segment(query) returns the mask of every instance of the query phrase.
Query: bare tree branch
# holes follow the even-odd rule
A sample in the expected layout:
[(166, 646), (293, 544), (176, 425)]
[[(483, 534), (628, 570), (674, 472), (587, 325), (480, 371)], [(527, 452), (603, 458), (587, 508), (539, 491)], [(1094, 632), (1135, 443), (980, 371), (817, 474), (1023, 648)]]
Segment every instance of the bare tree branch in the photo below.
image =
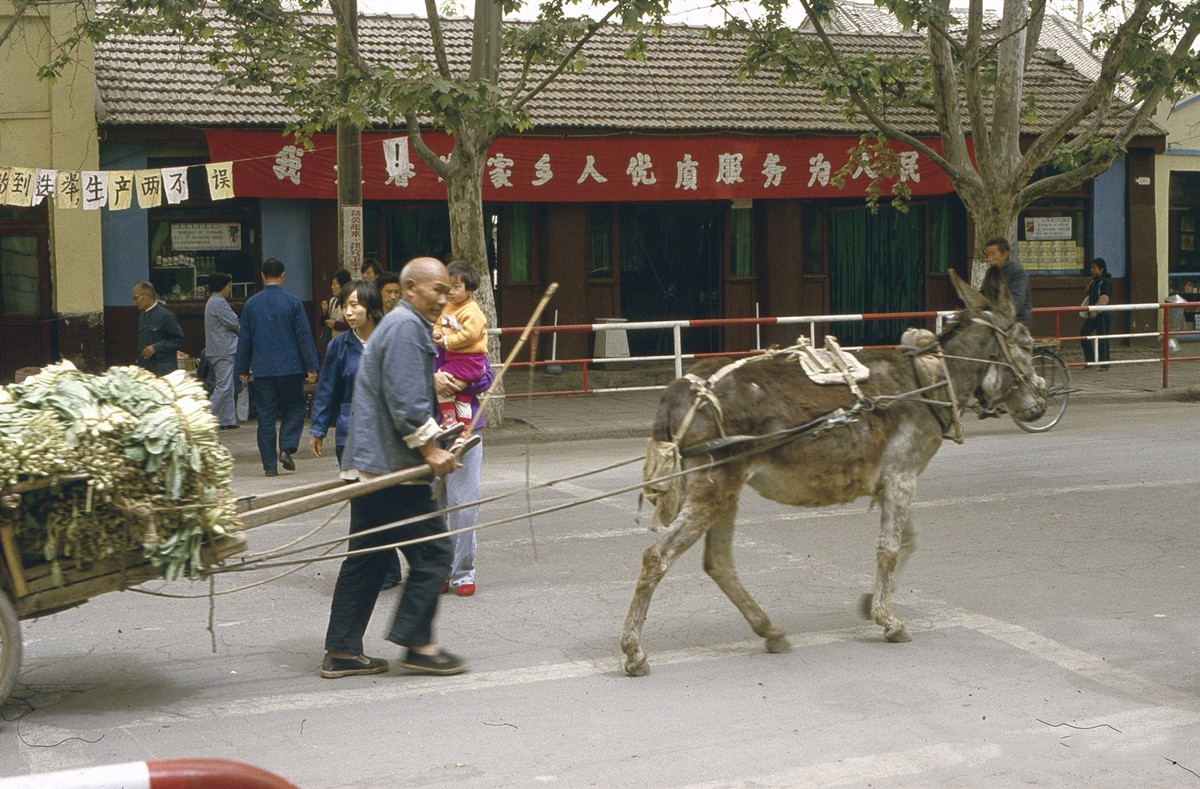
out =
[(446, 51), (444, 32), (435, 0), (425, 0), (426, 16), (430, 31), (438, 72), (444, 79), (451, 79), (452, 75)]
[(5, 43), (20, 22), (26, 11), (35, 4), (36, 0), (15, 0), (13, 14), (8, 24), (0, 34), (0, 47)]
[(555, 69), (525, 95), (509, 105), (515, 110), (520, 110), (552, 83), (565, 69), (583, 47), (594, 38), (603, 25), (607, 24), (611, 19), (622, 7), (622, 3), (618, 2), (599, 20), (591, 25), (588, 30), (560, 60)]
[[(948, 160), (940, 153), (916, 137), (883, 118), (864, 100), (851, 90), (849, 100), (873, 125), (889, 137), (904, 142), (927, 157), (949, 174), (957, 174), (962, 177), (969, 177), (957, 164)], [(850, 73), (846, 67), (835, 45), (811, 7), (809, 0), (800, 0), (817, 35), (839, 74), (848, 82), (852, 81)]]
[(405, 117), (410, 140), (421, 159), (443, 180), (449, 181), (456, 163), (452, 159), (449, 163), (443, 160), (427, 146), (422, 136), (418, 116), (413, 112), (408, 112)]

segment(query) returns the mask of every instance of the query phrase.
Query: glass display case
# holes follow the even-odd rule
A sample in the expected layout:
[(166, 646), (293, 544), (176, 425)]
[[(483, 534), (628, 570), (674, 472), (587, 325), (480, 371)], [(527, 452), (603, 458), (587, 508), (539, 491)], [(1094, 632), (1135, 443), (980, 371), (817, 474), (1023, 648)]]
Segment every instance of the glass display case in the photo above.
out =
[(224, 272), (233, 276), (234, 298), (245, 298), (255, 292), (256, 268), (249, 250), (256, 232), (241, 221), (205, 221), (203, 216), (187, 217), (178, 216), (152, 221), (150, 247), (150, 280), (165, 301), (205, 300), (208, 296), (208, 276), (216, 272)]
[(1026, 212), (1020, 220), (1017, 244), (1017, 259), (1023, 268), (1032, 275), (1045, 274), (1062, 274), (1077, 275), (1083, 273), (1087, 255), (1084, 239), (1084, 216), (1082, 210), (1072, 210), (1068, 207)]

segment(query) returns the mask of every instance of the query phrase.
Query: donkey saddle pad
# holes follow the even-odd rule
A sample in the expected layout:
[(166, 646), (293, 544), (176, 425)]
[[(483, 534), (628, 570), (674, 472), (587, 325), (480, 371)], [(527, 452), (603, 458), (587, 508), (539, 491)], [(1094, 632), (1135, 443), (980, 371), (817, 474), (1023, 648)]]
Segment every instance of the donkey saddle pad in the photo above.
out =
[(796, 345), (792, 347), (802, 368), (812, 381), (823, 385), (846, 385), (849, 381), (860, 382), (868, 379), (870, 370), (854, 356), (841, 348), (835, 337), (827, 334), (823, 348), (814, 347), (806, 337), (799, 337)]

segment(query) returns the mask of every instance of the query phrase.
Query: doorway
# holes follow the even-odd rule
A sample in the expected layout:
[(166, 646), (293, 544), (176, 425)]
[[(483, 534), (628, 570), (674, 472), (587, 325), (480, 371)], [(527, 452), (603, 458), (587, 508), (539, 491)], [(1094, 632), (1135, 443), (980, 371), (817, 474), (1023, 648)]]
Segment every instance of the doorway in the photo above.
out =
[[(620, 290), (621, 316), (630, 321), (643, 321), (715, 318), (721, 315), (720, 287), (725, 235), (725, 206), (718, 204), (623, 204), (620, 209)], [(663, 330), (632, 332), (629, 337), (630, 352), (635, 356), (672, 353), (674, 346), (672, 331)], [(719, 349), (720, 333), (716, 327), (683, 329), (684, 352), (711, 352)]]
[[(925, 205), (909, 205), (907, 212), (884, 206), (875, 213), (864, 207), (837, 208), (829, 211), (830, 307), (833, 314), (860, 314), (919, 311), (924, 309), (924, 291), (926, 260)], [(895, 344), (911, 320), (832, 322), (829, 330), (844, 345), (872, 345)]]
[(48, 236), (45, 206), (32, 209), (0, 207), (0, 383), (12, 381), (17, 370), (23, 367), (40, 367), (57, 358), (52, 329), (55, 320), (51, 310), (51, 287)]

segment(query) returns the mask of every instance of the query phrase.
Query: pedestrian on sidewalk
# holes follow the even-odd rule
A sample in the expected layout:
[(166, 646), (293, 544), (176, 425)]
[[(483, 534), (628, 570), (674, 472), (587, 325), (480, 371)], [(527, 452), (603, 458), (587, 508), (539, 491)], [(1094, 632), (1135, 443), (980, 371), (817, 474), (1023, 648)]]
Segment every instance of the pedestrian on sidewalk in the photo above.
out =
[[(451, 536), (454, 548), (449, 580), (441, 587), (444, 593), (453, 590), (458, 597), (470, 597), (477, 591), (475, 560), (477, 545), (475, 526), (478, 514), (478, 502), (481, 498), (481, 477), (483, 457), (482, 424), (478, 424), (475, 429), (479, 442), (460, 457), (463, 468), (447, 477), (444, 487), (446, 501), (439, 504), (446, 508), (462, 507), (446, 514), (450, 532), (471, 529)], [(485, 354), (482, 375), (467, 383), (443, 370), (444, 350), (439, 348), (434, 379), (438, 398), (468, 396), (471, 409), (470, 419), (475, 421), (481, 405), (479, 395), (486, 393), (494, 379), (494, 373)]]
[(339, 268), (331, 278), (331, 294), (330, 298), (321, 302), (321, 320), (323, 327), (320, 334), (322, 342), (327, 344), (348, 330), (349, 326), (345, 318), (342, 291), (352, 280), (350, 272), (343, 268)]
[(133, 287), (132, 298), (139, 311), (137, 341), (138, 350), (137, 365), (158, 375), (164, 375), (178, 368), (177, 352), (183, 348), (185, 338), (177, 317), (158, 299), (155, 287), (149, 281), (140, 281)]
[[(1110, 335), (1111, 313), (1104, 311), (1088, 310), (1086, 318), (1080, 330), (1083, 355), (1086, 362), (1103, 362), (1098, 369), (1105, 370), (1109, 369), (1110, 353), (1110, 343), (1107, 335)], [(1102, 306), (1110, 303), (1112, 291), (1112, 282), (1105, 259), (1099, 257), (1092, 260), (1089, 266), (1092, 279), (1086, 289), (1088, 306)], [(1097, 335), (1098, 340), (1090, 339)]]
[[(283, 289), (285, 266), (279, 259), (270, 258), (261, 265), (263, 289), (248, 300), (243, 308), (235, 370), (245, 383), (253, 373), (252, 389), (257, 411), (257, 443), (265, 475), (271, 477), (278, 476), (278, 465), (289, 471), (295, 471), (294, 454), (297, 450), (303, 428), (306, 407), (304, 383), (315, 383), (319, 364), (313, 335), (300, 300)], [(275, 429), (279, 420), (278, 437)]]
[[(432, 338), (433, 326), (446, 303), (451, 284), (444, 265), (434, 258), (415, 258), (401, 270), (402, 300), (380, 323), (363, 351), (357, 374), (344, 464), (364, 479), (425, 464), (437, 475), (448, 475), (461, 465), (454, 455), (436, 443), (439, 426), (433, 364), (436, 350)], [(352, 499), (349, 550), (366, 552), (346, 557), (339, 571), (331, 603), (320, 676), (327, 678), (387, 672), (389, 661), (364, 655), (363, 638), (378, 597), (391, 550), (368, 549), (447, 533), (427, 480), (393, 486)], [(439, 675), (456, 674), (466, 670), (465, 660), (441, 648), (434, 639), (433, 628), (441, 586), (448, 576), (454, 549), (445, 537), (402, 546), (410, 572), (386, 640), (407, 648), (399, 664), (408, 671)], [(362, 537), (353, 536), (368, 529), (414, 518), (415, 522)]]
[(210, 410), (217, 420), (220, 430), (233, 429), (239, 427), (236, 412), (236, 389), (234, 369), (240, 328), (240, 320), (228, 302), (232, 292), (232, 275), (218, 272), (210, 275), (208, 285), (210, 293), (204, 312), (205, 344), (203, 354), (212, 370), (213, 388), (210, 397)]
[[(330, 427), (335, 428), (335, 453), (340, 468), (348, 435), (355, 378), (364, 346), (384, 314), (379, 292), (373, 284), (360, 279), (348, 281), (337, 296), (344, 319), (350, 330), (338, 335), (330, 341), (319, 377), (313, 402), (310, 426), (310, 450), (315, 457), (322, 458), (325, 438)], [(345, 476), (350, 470), (342, 469)]]
[(379, 290), (383, 305), (383, 310), (385, 314), (391, 311), (399, 301), (401, 297), (401, 291), (399, 275), (397, 272), (387, 271), (380, 275), (375, 284)]

